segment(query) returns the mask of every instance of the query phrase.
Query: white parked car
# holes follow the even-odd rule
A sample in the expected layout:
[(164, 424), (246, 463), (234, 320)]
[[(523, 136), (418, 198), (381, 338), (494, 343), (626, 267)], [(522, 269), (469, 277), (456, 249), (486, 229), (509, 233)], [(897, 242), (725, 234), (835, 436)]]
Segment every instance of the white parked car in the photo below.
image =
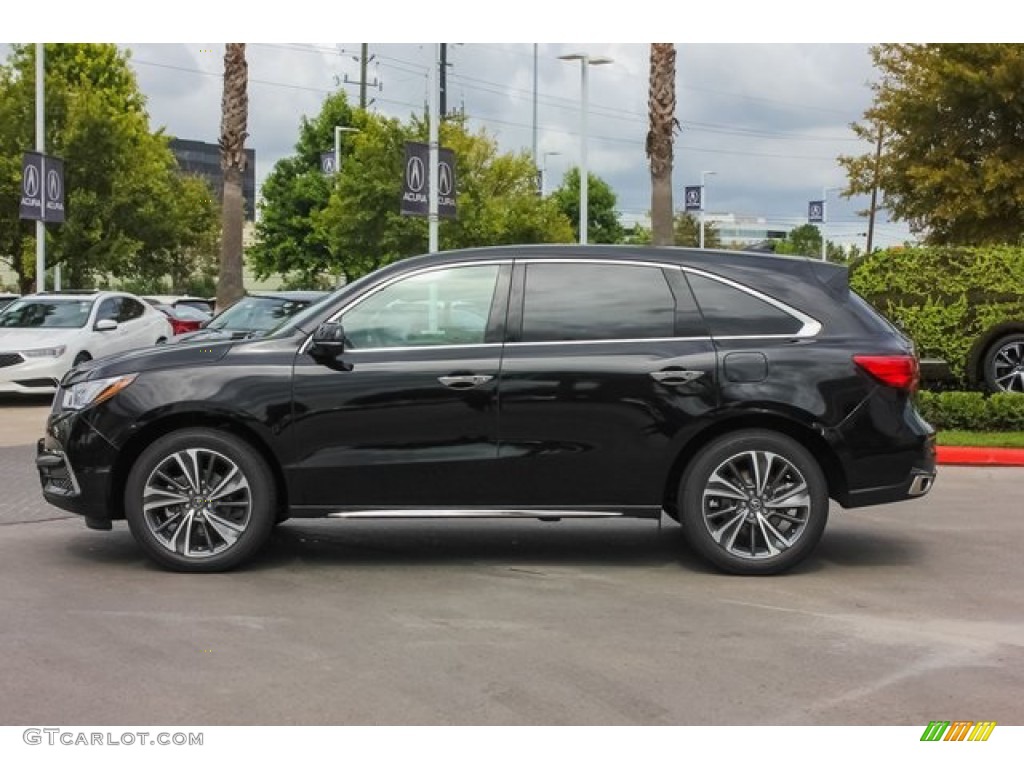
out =
[(21, 297), (0, 311), (0, 393), (8, 392), (29, 394), (53, 392), (62, 376), (74, 366), (92, 359), (131, 349), (162, 343), (174, 335), (166, 316), (135, 296), (121, 292), (93, 291), (89, 292), (45, 292)]

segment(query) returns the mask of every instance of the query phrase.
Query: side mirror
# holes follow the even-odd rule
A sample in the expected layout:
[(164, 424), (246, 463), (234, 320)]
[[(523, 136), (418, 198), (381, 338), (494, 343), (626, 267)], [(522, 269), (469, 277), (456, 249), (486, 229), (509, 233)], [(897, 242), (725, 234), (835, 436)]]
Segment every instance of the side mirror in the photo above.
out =
[(108, 318), (106, 319), (102, 319), (97, 321), (94, 327), (95, 330), (101, 332), (116, 330), (118, 326), (117, 322)]
[(322, 324), (314, 331), (309, 352), (314, 358), (335, 359), (345, 350), (345, 333), (341, 323), (328, 322)]

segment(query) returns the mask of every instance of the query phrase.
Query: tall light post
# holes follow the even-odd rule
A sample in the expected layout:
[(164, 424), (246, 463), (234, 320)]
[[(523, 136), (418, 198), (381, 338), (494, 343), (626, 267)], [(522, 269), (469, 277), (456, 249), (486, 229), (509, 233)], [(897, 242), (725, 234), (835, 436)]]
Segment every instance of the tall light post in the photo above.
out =
[(716, 171), (702, 171), (700, 175), (701, 201), (700, 216), (699, 239), (699, 248), (704, 250), (705, 244), (705, 214), (706, 204), (705, 177), (712, 175), (716, 175)]
[(542, 157), (542, 161), (540, 169), (540, 181), (539, 188), (541, 197), (543, 197), (545, 193), (545, 185), (547, 174), (547, 158), (551, 156), (558, 156), (562, 154), (560, 151), (548, 151), (543, 153)]
[(827, 220), (827, 196), (830, 191), (839, 191), (843, 187), (823, 187), (822, 202), (821, 235), (822, 244), (821, 249), (821, 261), (827, 261), (827, 254), (826, 231), (825, 227)]
[(359, 133), (360, 129), (348, 126), (337, 126), (336, 124), (334, 131), (334, 166), (335, 174), (340, 173), (340, 138), (342, 133)]
[(613, 59), (605, 57), (592, 57), (584, 53), (561, 55), (560, 59), (568, 61), (580, 60), (581, 72), (581, 119), (580, 160), (580, 201), (579, 224), (579, 244), (587, 244), (588, 214), (588, 185), (587, 152), (588, 73), (588, 66), (613, 63)]

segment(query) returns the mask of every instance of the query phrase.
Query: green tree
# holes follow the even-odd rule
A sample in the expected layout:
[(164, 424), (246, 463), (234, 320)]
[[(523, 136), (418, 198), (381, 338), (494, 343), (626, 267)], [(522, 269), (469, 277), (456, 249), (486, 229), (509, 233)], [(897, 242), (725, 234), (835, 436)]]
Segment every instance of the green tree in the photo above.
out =
[(808, 223), (792, 229), (785, 239), (777, 242), (775, 248), (775, 253), (793, 255), (800, 255), (820, 258), (822, 241), (820, 228), (813, 224)]
[[(401, 216), (399, 206), (402, 184), (405, 141), (425, 141), (427, 134), (425, 123), (415, 117), (406, 123), (357, 109), (346, 123), (358, 128), (358, 133), (346, 133), (338, 176), (326, 183), (319, 171), (319, 151), (303, 158), (304, 146), (316, 145), (301, 139), (297, 148), (301, 155), (281, 160), (264, 185), (262, 240), (250, 253), (250, 262), (260, 274), (291, 273), (293, 282), (312, 284), (331, 282), (336, 274), (349, 281), (392, 261), (427, 251), (427, 222), (424, 218)], [(455, 151), (458, 216), (440, 223), (440, 246), (445, 249), (519, 242), (569, 242), (572, 238), (572, 228), (553, 200), (537, 197), (535, 169), (527, 154), (499, 154), (496, 141), (485, 133), (470, 133), (463, 118), (450, 118), (441, 125), (441, 144)], [(344, 95), (328, 98), (320, 117), (305, 126), (314, 130), (325, 121), (323, 115), (344, 104)], [(325, 122), (332, 127), (334, 117)]]
[[(882, 205), (896, 219), (906, 221), (931, 244), (1019, 243), (1024, 235), (1024, 126), (1024, 46), (1017, 44), (971, 44), (884, 44), (870, 50), (881, 77), (873, 86), (873, 103), (853, 130), (872, 147), (864, 155), (839, 157), (848, 174), (847, 196), (870, 193), (876, 180), (883, 194)], [(884, 138), (876, 171), (874, 147), (881, 129)]]
[[(310, 286), (318, 283), (320, 275), (329, 269), (336, 260), (322, 231), (314, 230), (314, 217), (327, 206), (337, 176), (331, 177), (321, 172), (320, 153), (333, 150), (336, 126), (353, 126), (353, 112), (344, 93), (339, 91), (326, 98), (319, 114), (313, 119), (302, 117), (294, 154), (278, 161), (263, 183), (260, 206), (261, 214), (256, 227), (256, 242), (246, 253), (248, 263), (260, 278), (275, 274), (290, 276)], [(357, 133), (341, 133), (341, 167), (344, 173), (354, 172), (349, 167), (349, 149)], [(400, 175), (400, 159), (396, 159), (398, 169)]]
[[(603, 180), (588, 171), (588, 203), (587, 207), (588, 239), (589, 243), (620, 243), (624, 236), (624, 231), (616, 212), (617, 198), (611, 187)], [(576, 240), (579, 240), (580, 182), (580, 174), (578, 166), (567, 171), (560, 186), (550, 196), (571, 224)]]
[[(700, 227), (699, 219), (691, 213), (684, 211), (677, 211), (674, 221), (674, 245), (694, 248), (699, 247), (700, 239), (699, 231)], [(706, 248), (718, 248), (722, 247), (720, 235), (714, 223), (705, 221), (704, 228), (704, 239)]]
[[(47, 226), (47, 266), (62, 265), (66, 286), (87, 287), (110, 273), (129, 278), (139, 274), (139, 256), (174, 246), (181, 234), (167, 214), (178, 191), (174, 181), (177, 168), (164, 136), (151, 132), (144, 101), (128, 63), (128, 55), (109, 44), (46, 44), (45, 49), (46, 83), (46, 151), (65, 160), (65, 223)], [(17, 273), (20, 290), (31, 291), (34, 281), (34, 223), (18, 221), (22, 153), (34, 145), (35, 77), (35, 46), (15, 44), (6, 63), (0, 67), (0, 257)]]

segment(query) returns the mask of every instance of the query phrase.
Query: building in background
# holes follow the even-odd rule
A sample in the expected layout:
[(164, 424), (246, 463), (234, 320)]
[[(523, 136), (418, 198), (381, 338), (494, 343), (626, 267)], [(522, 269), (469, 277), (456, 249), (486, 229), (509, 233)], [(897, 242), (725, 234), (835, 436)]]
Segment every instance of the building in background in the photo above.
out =
[[(172, 138), (169, 145), (182, 172), (198, 175), (205, 179), (219, 200), (222, 194), (223, 174), (220, 163), (220, 148), (218, 144), (184, 139)], [(255, 221), (256, 205), (255, 158), (255, 149), (246, 149), (247, 162), (243, 177), (243, 193), (245, 209), (245, 221), (250, 222)]]

